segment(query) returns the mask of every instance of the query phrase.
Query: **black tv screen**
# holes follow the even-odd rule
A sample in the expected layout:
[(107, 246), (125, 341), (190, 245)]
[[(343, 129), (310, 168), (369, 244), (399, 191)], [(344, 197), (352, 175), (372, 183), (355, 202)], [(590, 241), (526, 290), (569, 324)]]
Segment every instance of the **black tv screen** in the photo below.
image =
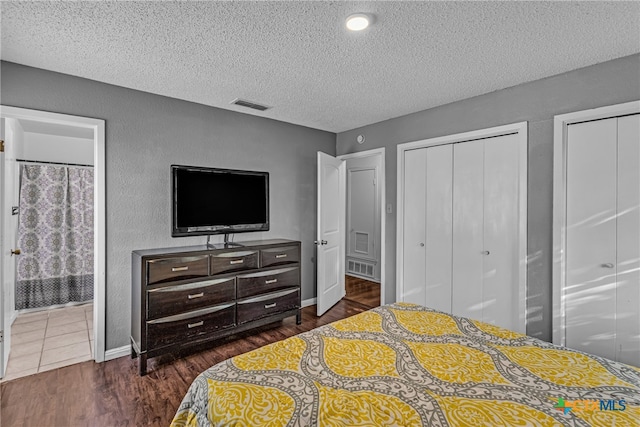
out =
[(269, 230), (269, 173), (264, 172), (172, 165), (172, 237), (195, 235), (205, 235)]

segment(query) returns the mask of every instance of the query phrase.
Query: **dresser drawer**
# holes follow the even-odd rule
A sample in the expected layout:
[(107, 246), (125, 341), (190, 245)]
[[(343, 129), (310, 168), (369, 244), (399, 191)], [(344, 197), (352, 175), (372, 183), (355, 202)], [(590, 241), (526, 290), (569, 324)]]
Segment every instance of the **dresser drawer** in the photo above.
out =
[(300, 262), (300, 252), (298, 246), (287, 246), (285, 247), (265, 249), (260, 251), (260, 257), (261, 259), (260, 266), (264, 267), (294, 263)]
[(238, 251), (234, 252), (228, 252), (217, 254), (211, 254), (211, 275), (230, 272), (250, 269), (254, 269), (258, 267), (258, 263), (259, 251)]
[(147, 285), (165, 282), (173, 280), (180, 280), (184, 279), (209, 276), (209, 264), (208, 255), (200, 255), (201, 256), (167, 258), (163, 259), (156, 259), (147, 261)]
[(153, 319), (183, 313), (187, 311), (198, 309), (235, 300), (235, 278), (227, 278), (223, 279), (216, 279), (181, 285), (158, 288), (148, 291), (147, 319)]
[(274, 291), (285, 288), (299, 286), (299, 279), (300, 275), (299, 271), (299, 267), (290, 267), (240, 275), (237, 276), (237, 298), (243, 298), (265, 293)]
[(155, 320), (147, 321), (147, 342), (149, 348), (156, 348), (168, 345), (193, 342), (212, 333), (235, 325), (235, 303), (229, 303), (216, 306), (179, 315), (171, 316)]
[(252, 298), (237, 302), (237, 315), (239, 324), (265, 317), (277, 313), (295, 309), (300, 307), (299, 288), (289, 289)]

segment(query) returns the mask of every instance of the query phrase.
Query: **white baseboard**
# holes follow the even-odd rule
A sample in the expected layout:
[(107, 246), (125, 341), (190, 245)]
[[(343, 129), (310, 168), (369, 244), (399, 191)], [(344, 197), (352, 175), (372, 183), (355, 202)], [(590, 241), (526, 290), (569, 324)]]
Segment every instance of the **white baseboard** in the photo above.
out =
[(313, 305), (316, 305), (317, 303), (317, 298), (310, 298), (312, 299), (307, 299), (302, 301), (302, 308)]
[(105, 351), (105, 361), (106, 361), (126, 356), (130, 356), (131, 352), (131, 347), (130, 345), (126, 345), (121, 347)]

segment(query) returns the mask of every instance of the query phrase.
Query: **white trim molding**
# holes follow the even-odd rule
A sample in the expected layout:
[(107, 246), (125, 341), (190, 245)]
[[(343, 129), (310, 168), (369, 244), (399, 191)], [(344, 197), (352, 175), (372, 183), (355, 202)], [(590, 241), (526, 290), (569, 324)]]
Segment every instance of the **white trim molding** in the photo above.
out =
[(93, 130), (94, 182), (94, 319), (94, 346), (93, 351), (95, 362), (101, 362), (105, 360), (106, 296), (106, 276), (105, 272), (106, 258), (106, 226), (105, 199), (106, 195), (105, 174), (105, 120), (28, 109), (0, 105), (0, 117), (21, 120), (37, 121), (42, 123), (62, 125), (89, 129)]
[(625, 103), (558, 115), (554, 117), (554, 143), (553, 196), (553, 252), (552, 275), (552, 343), (564, 346), (566, 341), (565, 332), (565, 302), (564, 289), (566, 285), (566, 198), (567, 172), (566, 168), (567, 154), (567, 128), (570, 124), (616, 117), (640, 113), (640, 100)]
[[(528, 123), (525, 121), (516, 123), (427, 139), (398, 144), (397, 149), (397, 178), (396, 243), (396, 301), (401, 301), (404, 286), (402, 266), (404, 257), (403, 248), (404, 222), (404, 208), (403, 204), (405, 191), (403, 179), (405, 167), (405, 152), (422, 148), (448, 144), (452, 144), (513, 134), (517, 135), (518, 143), (528, 148)], [(521, 189), (518, 202), (520, 215), (518, 226), (520, 240), (518, 256), (519, 263), (518, 278), (519, 329), (524, 332), (526, 327), (527, 313), (526, 303), (527, 281), (526, 271), (527, 263), (527, 173), (528, 169), (527, 160), (528, 152), (526, 148), (520, 152), (519, 162), (521, 171), (519, 184)]]
[(104, 361), (107, 361), (126, 356), (130, 356), (131, 354), (131, 345), (127, 345), (112, 349), (105, 351), (104, 357)]

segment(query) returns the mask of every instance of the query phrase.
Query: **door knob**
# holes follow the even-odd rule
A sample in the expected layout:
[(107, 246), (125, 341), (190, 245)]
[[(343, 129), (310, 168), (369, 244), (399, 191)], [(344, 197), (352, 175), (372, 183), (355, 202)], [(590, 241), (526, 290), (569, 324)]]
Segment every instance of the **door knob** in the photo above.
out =
[(608, 268), (614, 268), (614, 264), (612, 263), (606, 263), (601, 265), (603, 266), (601, 267)]
[(490, 253), (490, 251), (486, 250), (488, 251), (483, 251), (482, 254), (485, 255), (489, 255)]
[(12, 249), (11, 251), (11, 255), (19, 255), (21, 254), (21, 250), (19, 249)]
[(318, 240), (314, 241), (314, 244), (319, 245), (326, 245), (328, 242), (326, 240), (316, 241)]

